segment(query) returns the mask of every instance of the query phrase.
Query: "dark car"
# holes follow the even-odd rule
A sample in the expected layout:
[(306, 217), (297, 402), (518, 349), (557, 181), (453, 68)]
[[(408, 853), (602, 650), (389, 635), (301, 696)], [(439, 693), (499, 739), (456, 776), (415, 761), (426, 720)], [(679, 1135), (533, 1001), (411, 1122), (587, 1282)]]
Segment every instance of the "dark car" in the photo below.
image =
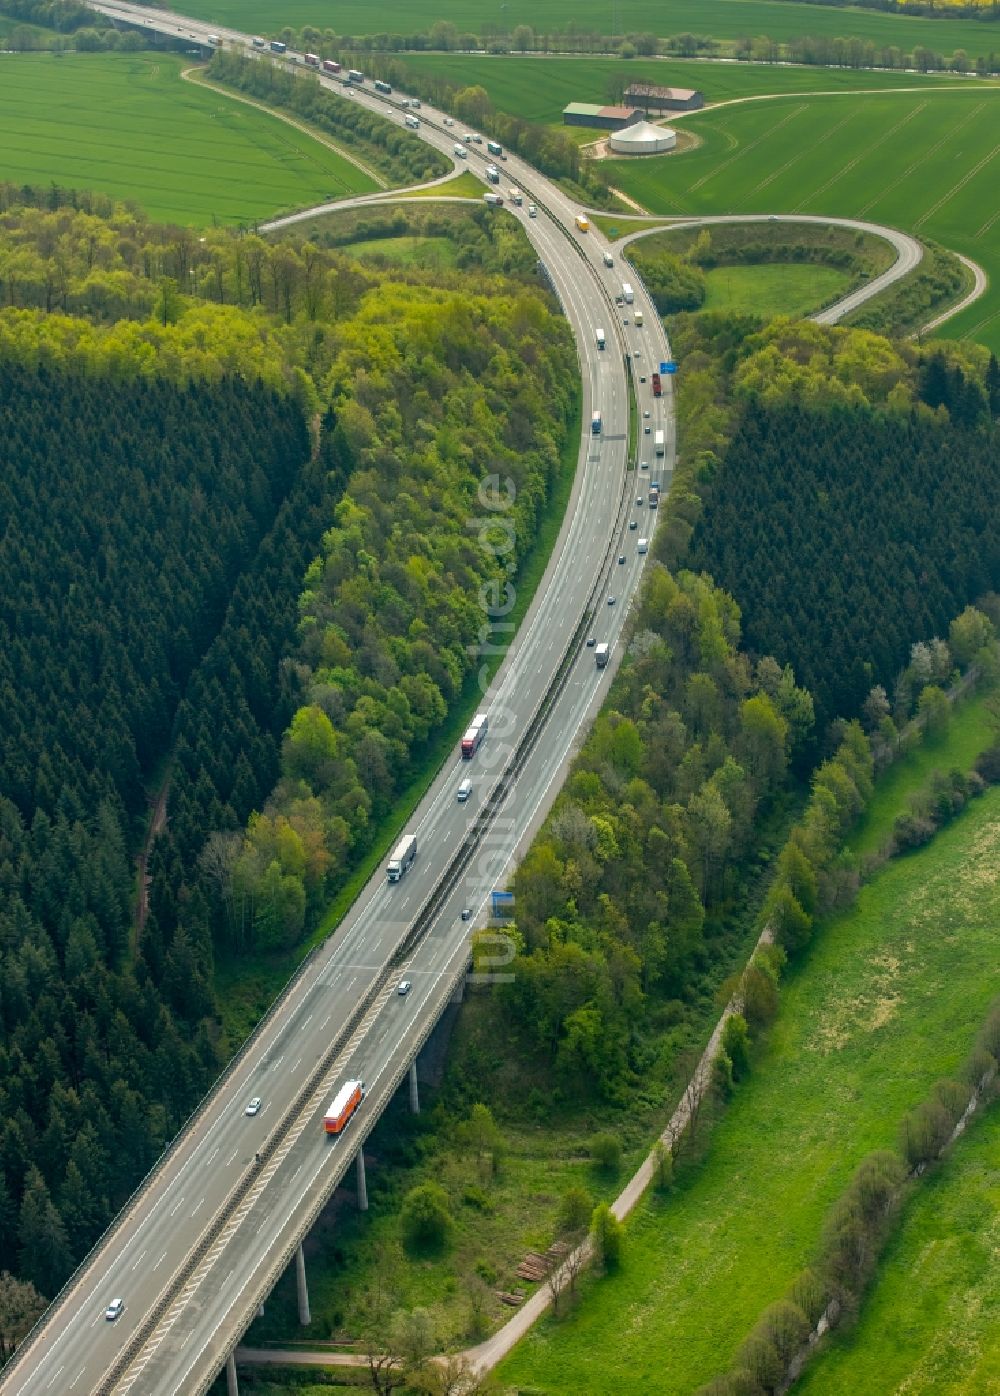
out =
[(624, 565), (626, 560), (625, 555), (619, 555), (618, 560), (619, 565)]

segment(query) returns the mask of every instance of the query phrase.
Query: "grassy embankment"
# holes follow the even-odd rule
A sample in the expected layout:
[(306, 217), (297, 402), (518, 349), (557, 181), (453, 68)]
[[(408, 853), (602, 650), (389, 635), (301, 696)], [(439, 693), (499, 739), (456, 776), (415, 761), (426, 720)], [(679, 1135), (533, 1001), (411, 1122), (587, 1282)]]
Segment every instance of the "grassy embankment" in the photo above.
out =
[(0, 178), (17, 183), (85, 188), (136, 201), (154, 218), (186, 224), (244, 224), (322, 200), (375, 191), (377, 186), (357, 167), (310, 136), (266, 112), (181, 79), (186, 60), (170, 54), (69, 54), (57, 59), (51, 55), (0, 55), (0, 125), (5, 133), (0, 149)]
[[(804, 34), (831, 37), (853, 35), (881, 46), (897, 46), (908, 51), (919, 45), (948, 54), (961, 47), (973, 58), (997, 47), (992, 25), (966, 19), (931, 20), (851, 9), (846, 15), (842, 10), (781, 0), (672, 0), (667, 8), (658, 0), (621, 0), (613, 16), (604, 0), (507, 0), (503, 9), (488, 13), (474, 0), (388, 0), (374, 11), (368, 0), (342, 0), (333, 20), (326, 0), (296, 0), (293, 22), (324, 28), (333, 22), (338, 34), (411, 33), (426, 31), (438, 20), (452, 21), (460, 32), (511, 31), (519, 24), (529, 25), (541, 36), (574, 20), (579, 31), (609, 32), (613, 21), (616, 34), (648, 31), (662, 36), (691, 32), (730, 41), (750, 35), (766, 35), (783, 42)], [(276, 32), (289, 21), (289, 7), (281, 0), (191, 0), (186, 12), (211, 21), (261, 33)]]
[[(901, 1115), (926, 1096), (932, 1082), (962, 1062), (995, 989), (995, 938), (1000, 880), (1000, 789), (993, 789), (920, 853), (888, 864), (862, 891), (855, 906), (819, 927), (813, 946), (787, 980), (777, 1020), (757, 1049), (750, 1077), (714, 1128), (704, 1161), (681, 1170), (676, 1188), (668, 1199), (647, 1198), (628, 1227), (623, 1268), (614, 1280), (594, 1283), (572, 1318), (545, 1322), (522, 1343), (501, 1370), (505, 1380), (555, 1393), (586, 1389), (596, 1396), (657, 1388), (688, 1393), (724, 1367), (767, 1303), (784, 1295), (792, 1278), (814, 1256), (826, 1212), (860, 1159), (872, 1149), (894, 1145)], [(991, 740), (994, 726), (981, 697), (960, 711), (938, 749), (910, 756), (878, 794), (861, 840), (888, 826), (932, 765), (964, 765)], [(595, 1350), (604, 1354), (598, 1369), (591, 1360)]]

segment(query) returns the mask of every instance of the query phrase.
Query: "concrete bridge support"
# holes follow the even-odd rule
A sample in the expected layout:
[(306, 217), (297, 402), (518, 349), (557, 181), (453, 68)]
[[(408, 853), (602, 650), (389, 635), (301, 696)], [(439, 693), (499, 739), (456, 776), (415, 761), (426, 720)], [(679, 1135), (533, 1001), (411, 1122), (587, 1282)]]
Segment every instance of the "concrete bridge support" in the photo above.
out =
[(295, 1258), (297, 1287), (298, 1313), (300, 1324), (306, 1327), (311, 1321), (311, 1317), (307, 1285), (303, 1245), (300, 1243), (296, 1250)]
[(369, 1207), (366, 1182), (366, 1171), (363, 1146), (358, 1148), (357, 1159), (357, 1203), (359, 1211), (367, 1211)]

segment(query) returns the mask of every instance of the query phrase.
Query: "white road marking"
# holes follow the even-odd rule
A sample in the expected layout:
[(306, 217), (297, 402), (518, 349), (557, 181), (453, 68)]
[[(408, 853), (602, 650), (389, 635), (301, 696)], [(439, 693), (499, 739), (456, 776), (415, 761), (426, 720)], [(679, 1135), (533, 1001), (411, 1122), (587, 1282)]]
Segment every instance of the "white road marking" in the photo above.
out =
[(156, 1270), (166, 1257), (167, 1253), (168, 1252), (164, 1252), (157, 1261), (152, 1268), (153, 1272)]

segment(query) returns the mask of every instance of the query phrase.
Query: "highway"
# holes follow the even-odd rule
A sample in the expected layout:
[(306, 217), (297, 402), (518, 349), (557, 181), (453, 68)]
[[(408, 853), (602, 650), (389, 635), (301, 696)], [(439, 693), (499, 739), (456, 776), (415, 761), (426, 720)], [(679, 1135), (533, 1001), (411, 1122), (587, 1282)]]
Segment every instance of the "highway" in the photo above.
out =
[[(669, 353), (661, 323), (631, 271), (624, 273), (636, 288), (636, 307), (615, 306), (623, 269), (603, 266), (604, 240), (572, 231), (578, 207), (524, 163), (511, 156), (503, 168), (503, 193), (514, 180), (526, 193), (519, 216), (573, 328), (581, 360), (584, 432), (571, 500), (552, 558), (515, 641), (479, 707), (490, 714), (490, 733), (471, 763), (452, 754), (406, 827), (418, 840), (417, 862), (397, 885), (378, 870), (334, 935), (310, 960), (116, 1223), (3, 1374), (2, 1391), (17, 1396), (119, 1392), (191, 1396), (210, 1385), (395, 1090), (465, 971), (471, 928), (482, 924), (489, 892), (502, 882), (554, 798), (568, 759), (604, 696), (619, 657), (627, 609), (646, 562), (635, 546), (655, 522), (645, 502), (650, 475), (668, 486), (674, 451), (672, 382), (657, 401), (637, 377)], [(496, 816), (468, 871), (447, 895), (414, 950), (400, 959), (399, 946), (486, 805), (497, 804)], [(249, 38), (172, 14), (102, 1), (93, 7), (175, 36), (221, 35), (224, 41), (249, 47)], [(567, 676), (540, 739), (516, 781), (499, 801), (490, 796), (558, 672)], [(323, 1133), (322, 1116), (340, 1081), (356, 1074), (368, 1092), (344, 1136), (333, 1141)], [(652, 432), (638, 439), (650, 472), (626, 470), (630, 406), (625, 354), (636, 354), (637, 388)], [(441, 114), (423, 108), (419, 134), (448, 153), (456, 138)], [(613, 645), (613, 663), (599, 672), (580, 624), (587, 614), (590, 634)], [(667, 450), (658, 473), (650, 445), (657, 427), (667, 432)], [(104, 1308), (117, 1295), (126, 1303), (121, 1319), (105, 1322)], [(467, 775), (475, 785), (468, 804), (456, 801), (456, 786)], [(483, 172), (486, 146), (470, 149), (469, 167)], [(386, 109), (373, 93), (353, 91), (350, 99)], [(588, 425), (595, 409), (603, 414), (604, 432), (592, 437)], [(257, 1116), (244, 1114), (251, 1096), (262, 1098)], [(607, 330), (607, 351), (597, 349), (597, 327)], [(645, 311), (643, 330), (631, 323), (635, 307)], [(396, 992), (403, 976), (413, 984), (405, 998)], [(538, 203), (538, 217), (527, 218), (528, 200)], [(483, 502), (482, 524), (495, 512)]]

